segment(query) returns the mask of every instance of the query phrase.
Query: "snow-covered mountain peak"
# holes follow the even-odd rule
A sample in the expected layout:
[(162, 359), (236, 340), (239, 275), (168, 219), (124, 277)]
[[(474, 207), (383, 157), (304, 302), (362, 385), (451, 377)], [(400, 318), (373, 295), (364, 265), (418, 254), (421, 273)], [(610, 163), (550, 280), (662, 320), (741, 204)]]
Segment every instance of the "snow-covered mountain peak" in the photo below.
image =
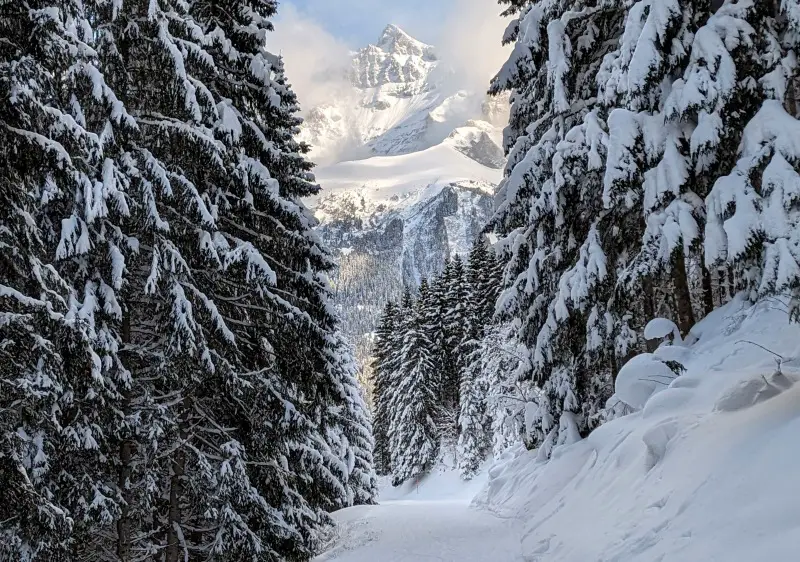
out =
[(388, 25), (377, 43), (360, 49), (353, 55), (351, 81), (356, 88), (362, 89), (378, 88), (388, 85), (403, 85), (407, 87), (386, 93), (405, 96), (413, 95), (425, 89), (425, 83), (438, 62), (433, 47), (415, 39), (396, 26)]
[(436, 58), (433, 47), (422, 42), (414, 38), (397, 26), (393, 24), (389, 24), (384, 30), (380, 38), (375, 46), (385, 52), (399, 55), (418, 56), (434, 62)]
[(329, 98), (307, 111), (300, 138), (312, 146), (311, 156), (317, 162), (316, 177), (323, 189), (320, 195), (308, 200), (319, 222), (317, 232), (330, 247), (339, 253), (340, 267), (334, 279), (336, 305), (340, 310), (345, 332), (351, 337), (362, 365), (369, 361), (371, 334), (387, 300), (398, 300), (404, 286), (414, 286), (439, 273), (449, 257), (466, 254), (491, 217), (494, 188), (503, 175), (502, 127), (508, 116), (508, 98), (487, 99), (485, 83), (469, 88), (469, 81), (457, 75), (457, 64), (438, 56), (435, 47), (417, 40), (395, 25), (388, 25), (376, 43), (352, 52), (346, 79), (340, 88), (331, 88)]
[[(483, 88), (468, 91), (455, 79), (447, 60), (438, 59), (434, 47), (416, 39), (395, 25), (388, 25), (376, 43), (362, 48), (351, 54), (347, 85), (331, 93), (331, 99), (309, 110), (300, 137), (312, 146), (312, 158), (323, 168), (344, 161), (361, 160), (374, 156), (397, 156), (426, 150), (444, 142), (456, 128), (465, 126), (471, 119), (485, 121), (497, 128), (497, 134), (465, 136), (462, 140), (468, 143), (473, 140), (483, 145), (474, 150), (459, 142), (457, 149), (469, 157), (478, 156), (481, 163), (490, 162), (495, 166), (501, 149), (492, 147), (491, 143), (500, 143), (499, 129), (508, 113), (507, 99), (488, 100)], [(487, 150), (491, 153), (487, 158), (482, 153)]]

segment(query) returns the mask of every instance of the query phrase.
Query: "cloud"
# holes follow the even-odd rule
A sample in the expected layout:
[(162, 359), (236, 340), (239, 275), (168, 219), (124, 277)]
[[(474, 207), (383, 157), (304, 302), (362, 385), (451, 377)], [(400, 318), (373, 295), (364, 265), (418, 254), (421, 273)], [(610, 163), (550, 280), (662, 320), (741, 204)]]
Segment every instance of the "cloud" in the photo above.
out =
[(290, 4), (283, 4), (275, 25), (275, 31), (269, 35), (267, 45), (270, 51), (281, 54), (284, 59), (288, 78), (298, 96), (299, 100), (304, 111), (312, 108), (339, 95), (344, 95), (348, 90), (349, 85), (346, 78), (350, 62), (350, 50), (346, 44), (327, 31), (318, 23), (308, 17)]
[(502, 46), (501, 39), (509, 21), (499, 16), (501, 9), (493, 0), (455, 0), (443, 23), (437, 47), (442, 59), (455, 68), (459, 80), (463, 82), (460, 87), (472, 90), (487, 91), (490, 81), (510, 55), (510, 46)]

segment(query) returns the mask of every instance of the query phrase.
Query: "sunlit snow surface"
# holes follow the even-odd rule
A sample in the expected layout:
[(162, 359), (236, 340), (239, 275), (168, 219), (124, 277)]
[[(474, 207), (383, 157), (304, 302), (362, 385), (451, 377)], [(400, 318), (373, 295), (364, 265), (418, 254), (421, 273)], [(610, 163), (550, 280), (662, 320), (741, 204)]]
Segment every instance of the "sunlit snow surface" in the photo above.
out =
[(486, 482), (485, 472), (469, 483), (462, 482), (455, 470), (431, 476), (419, 485), (407, 484), (400, 488), (384, 488), (379, 505), (354, 507), (333, 514), (339, 528), (334, 547), (319, 557), (316, 561), (367, 562), (456, 561), (463, 562), (493, 561), (512, 562), (525, 560), (521, 550), (521, 524), (513, 520), (506, 520), (481, 509), (470, 506), (470, 501)]
[[(341, 534), (333, 550), (318, 559), (357, 562), (425, 561), (648, 562), (793, 562), (800, 559), (800, 382), (800, 327), (787, 323), (786, 303), (775, 299), (752, 307), (738, 299), (710, 315), (693, 329), (681, 354), (687, 372), (653, 395), (640, 411), (605, 424), (580, 443), (556, 450), (550, 463), (539, 462), (535, 451), (512, 450), (488, 472), (488, 482), (468, 507), (464, 498), (476, 490), (470, 485), (458, 486), (455, 473), (433, 476), (416, 491), (409, 485), (380, 506), (354, 508), (336, 514)], [(775, 378), (776, 357), (756, 343), (781, 356), (784, 377)]]
[[(342, 162), (331, 166), (318, 168), (315, 173), (317, 180), (324, 188), (321, 199), (323, 204), (327, 198), (340, 196), (347, 192), (355, 192), (369, 203), (384, 204), (390, 207), (400, 204), (412, 195), (415, 201), (425, 200), (432, 195), (425, 190), (449, 183), (468, 180), (484, 183), (488, 192), (502, 177), (502, 170), (488, 168), (460, 153), (448, 142), (423, 151), (405, 155), (372, 158), (365, 160)], [(310, 199), (310, 206), (318, 208), (317, 217), (324, 222), (327, 218), (324, 204), (319, 207), (317, 199)]]
[(774, 386), (775, 356), (754, 344), (760, 344), (786, 358), (781, 368), (791, 382), (800, 378), (800, 327), (788, 324), (785, 303), (775, 299), (750, 308), (739, 299), (717, 310), (693, 329), (683, 361), (687, 372), (649, 399), (643, 410), (601, 426), (585, 440), (558, 451), (549, 465), (537, 462), (535, 453), (526, 452), (490, 470), (490, 484), (474, 502), (502, 516), (524, 519), (523, 551), (533, 560), (545, 562), (712, 562), (787, 562), (800, 560), (800, 383), (783, 390)]

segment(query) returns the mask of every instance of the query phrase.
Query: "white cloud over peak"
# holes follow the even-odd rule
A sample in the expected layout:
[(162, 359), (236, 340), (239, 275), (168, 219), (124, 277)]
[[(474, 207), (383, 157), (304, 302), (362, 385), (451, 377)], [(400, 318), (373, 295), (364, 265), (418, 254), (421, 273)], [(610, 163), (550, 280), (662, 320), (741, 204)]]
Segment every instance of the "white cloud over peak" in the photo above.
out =
[(314, 20), (309, 18), (290, 4), (281, 5), (280, 16), (275, 23), (275, 31), (268, 35), (267, 45), (268, 49), (283, 56), (288, 78), (298, 96), (302, 108), (307, 111), (347, 89), (346, 75), (350, 62), (350, 50), (346, 44), (335, 37)]
[(510, 54), (510, 47), (505, 47), (500, 43), (509, 21), (499, 15), (502, 10), (494, 0), (455, 0), (455, 5), (443, 23), (437, 47), (442, 59), (455, 68), (460, 78), (464, 80), (464, 87), (478, 91), (488, 91), (489, 81), (498, 71)]

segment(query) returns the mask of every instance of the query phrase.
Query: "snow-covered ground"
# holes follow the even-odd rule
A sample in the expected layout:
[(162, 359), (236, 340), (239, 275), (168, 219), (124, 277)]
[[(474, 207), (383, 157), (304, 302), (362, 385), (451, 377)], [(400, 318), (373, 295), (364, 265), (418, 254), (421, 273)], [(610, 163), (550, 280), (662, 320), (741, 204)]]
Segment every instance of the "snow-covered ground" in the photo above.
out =
[(487, 561), (512, 562), (525, 560), (521, 549), (521, 526), (518, 521), (504, 519), (469, 504), (471, 499), (486, 484), (486, 471), (469, 483), (462, 482), (456, 471), (448, 471), (428, 478), (418, 484), (409, 483), (399, 488), (383, 487), (379, 505), (349, 508), (333, 514), (338, 526), (334, 544), (327, 552), (317, 558), (316, 562), (399, 562), (444, 561), (475, 562)]
[(385, 502), (378, 506), (362, 506), (345, 510), (336, 516), (342, 535), (335, 548), (317, 558), (318, 562), (335, 560), (341, 562), (414, 562), (431, 561), (476, 562), (489, 561), (508, 562), (523, 561), (518, 525), (503, 520), (487, 512), (470, 507), (468, 502), (449, 501), (406, 500)]
[[(661, 349), (657, 355), (680, 359), (687, 370), (668, 386), (664, 385), (636, 412), (605, 424), (583, 441), (556, 450), (550, 462), (542, 462), (535, 451), (512, 450), (488, 471), (487, 482), (468, 507), (466, 501), (484, 482), (460, 485), (452, 474), (433, 476), (416, 489), (412, 484), (393, 492), (382, 505), (356, 508), (336, 514), (341, 536), (334, 549), (319, 559), (351, 562), (396, 560), (574, 562), (793, 562), (800, 559), (800, 383), (800, 326), (789, 324), (784, 301), (768, 301), (752, 307), (738, 299), (711, 314), (694, 328), (687, 344)], [(775, 375), (779, 354), (783, 375)]]

